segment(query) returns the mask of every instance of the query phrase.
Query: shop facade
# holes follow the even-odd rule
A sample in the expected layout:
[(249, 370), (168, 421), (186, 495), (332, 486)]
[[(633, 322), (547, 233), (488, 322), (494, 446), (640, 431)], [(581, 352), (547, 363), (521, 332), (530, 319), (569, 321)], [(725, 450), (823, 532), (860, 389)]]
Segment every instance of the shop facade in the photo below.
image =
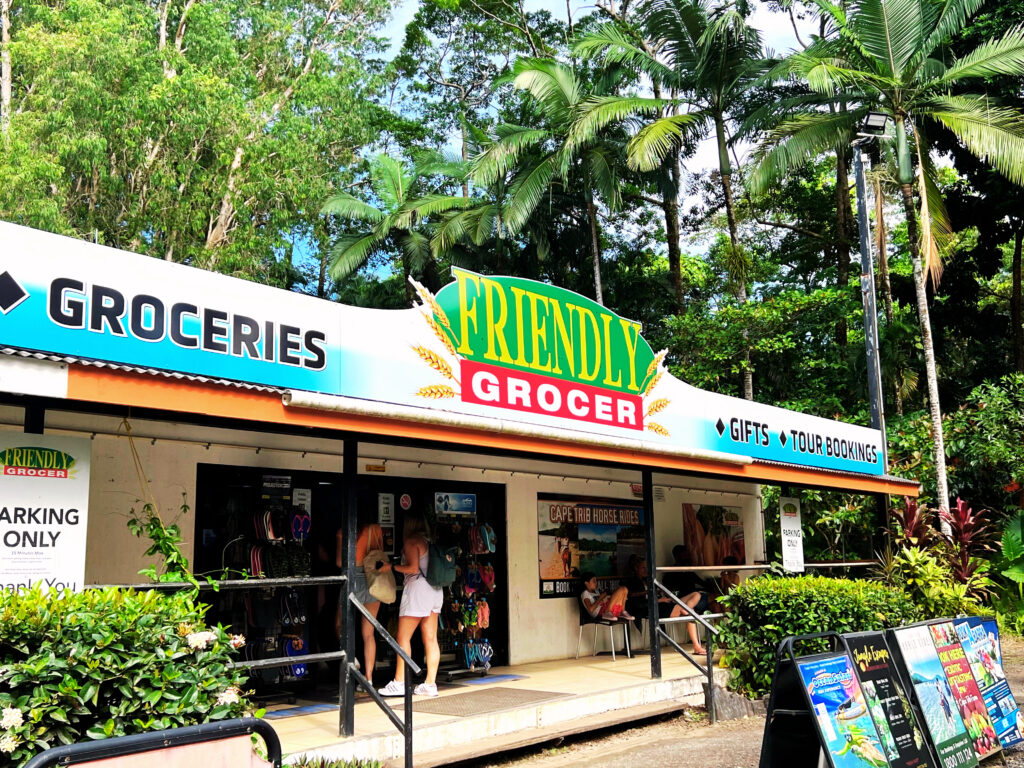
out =
[[(0, 435), (10, 446), (29, 445), (34, 434), (87, 440), (89, 485), (81, 585), (136, 583), (146, 545), (127, 530), (128, 513), (149, 497), (186, 532), (184, 550), (199, 571), (217, 573), (225, 568), (287, 575), (337, 573), (337, 532), (348, 527), (350, 513), (381, 523), (398, 553), (403, 509), (421, 510), (467, 553), (462, 569), (473, 574), (472, 602), (487, 598), (492, 621), (472, 639), (487, 639), (501, 663), (521, 664), (572, 657), (578, 640), (578, 575), (589, 570), (610, 581), (625, 577), (631, 557), (653, 555), (654, 565), (671, 565), (673, 547), (682, 543), (703, 566), (765, 561), (761, 485), (816, 486), (874, 494), (916, 494), (916, 484), (886, 476), (881, 433), (700, 391), (672, 377), (635, 324), (578, 295), (529, 281), (455, 271), (455, 281), (434, 295), (417, 285), (421, 307), (399, 311), (361, 310), (0, 222)], [(307, 648), (320, 648), (331, 627), (332, 597), (321, 589), (304, 593), (297, 604), (274, 594), (269, 623), (303, 623)], [(2, 583), (16, 587), (39, 559), (32, 545), (12, 536)], [(225, 619), (251, 626), (259, 608), (240, 600), (223, 608)], [(491, 528), (481, 545), (469, 529)], [(18, 529), (11, 515), (0, 531)], [(447, 664), (461, 664), (452, 645)]]

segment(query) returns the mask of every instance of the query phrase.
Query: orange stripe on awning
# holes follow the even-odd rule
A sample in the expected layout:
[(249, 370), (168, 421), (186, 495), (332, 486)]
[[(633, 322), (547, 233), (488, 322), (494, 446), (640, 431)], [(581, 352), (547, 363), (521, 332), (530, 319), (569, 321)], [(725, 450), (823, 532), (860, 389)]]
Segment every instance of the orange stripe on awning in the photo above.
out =
[(559, 457), (570, 461), (614, 462), (658, 469), (709, 474), (733, 480), (784, 485), (811, 486), (867, 493), (918, 496), (918, 488), (880, 477), (826, 473), (800, 467), (726, 464), (712, 461), (627, 451), (565, 442), (498, 434), (482, 430), (456, 428), (332, 412), (290, 408), (284, 405), (279, 394), (144, 374), (71, 365), (69, 369), (68, 398), (74, 400), (205, 415), (267, 424), (314, 428), (399, 438), (424, 440), (447, 444), (462, 452), (472, 452), (472, 446), (534, 454), (541, 458)]

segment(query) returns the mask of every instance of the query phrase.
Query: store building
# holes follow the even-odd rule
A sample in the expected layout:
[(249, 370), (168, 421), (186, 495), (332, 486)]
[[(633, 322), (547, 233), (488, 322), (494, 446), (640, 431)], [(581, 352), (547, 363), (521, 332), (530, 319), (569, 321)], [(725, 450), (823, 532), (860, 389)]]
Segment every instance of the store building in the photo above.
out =
[[(146, 543), (128, 532), (126, 514), (151, 495), (166, 519), (178, 517), (196, 571), (218, 573), (224, 568), (283, 575), (336, 573), (337, 532), (346, 525), (346, 500), (354, 500), (359, 516), (381, 523), (398, 553), (404, 509), (426, 511), (441, 536), (463, 547), (476, 598), (487, 595), (492, 620), (486, 632), (497, 662), (519, 664), (574, 656), (578, 638), (578, 574), (586, 570), (614, 580), (652, 543), (657, 566), (671, 564), (673, 545), (687, 545), (697, 564), (719, 565), (727, 555), (749, 564), (764, 561), (761, 484), (838, 489), (869, 494), (917, 495), (917, 484), (885, 475), (882, 435), (877, 431), (701, 391), (672, 377), (637, 325), (584, 297), (533, 281), (454, 270), (454, 281), (434, 295), (417, 286), (421, 307), (395, 312), (342, 305), (0, 222), (0, 435), (3, 451), (40, 442), (26, 433), (86, 439), (88, 495), (85, 531), (64, 521), (39, 523), (40, 530), (68, 530), (48, 553), (13, 515), (0, 516), (0, 584), (14, 588), (48, 574), (74, 585), (138, 582)], [(252, 637), (258, 613), (267, 624), (305, 626), (307, 647), (316, 649), (330, 629), (331, 596), (321, 589), (292, 601), (275, 595), (271, 606), (240, 600), (220, 607), (223, 620), (245, 622)], [(8, 462), (5, 471), (20, 491), (32, 480)]]

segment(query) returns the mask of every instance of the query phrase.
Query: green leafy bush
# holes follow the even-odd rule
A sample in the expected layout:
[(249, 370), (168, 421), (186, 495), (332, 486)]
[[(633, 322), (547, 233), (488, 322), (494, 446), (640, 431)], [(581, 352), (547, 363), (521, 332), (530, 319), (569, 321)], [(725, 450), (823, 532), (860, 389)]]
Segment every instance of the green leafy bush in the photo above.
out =
[(246, 679), (245, 673), (229, 666), (232, 655), (245, 638), (228, 635), (221, 627), (207, 628), (202, 620), (207, 607), (195, 602), (190, 595), (110, 589), (70, 593), (36, 589), (20, 592), (0, 591), (0, 766), (21, 765), (38, 752), (57, 745), (163, 729), (246, 715), (248, 705), (240, 688)]
[(922, 550), (904, 546), (894, 556), (882, 558), (882, 564), (879, 569), (879, 580), (894, 588), (902, 588), (918, 608), (923, 618), (934, 618), (967, 614), (977, 614), (980, 609), (980, 603), (973, 593), (985, 590), (991, 583), (985, 575), (989, 564), (974, 557), (971, 562), (974, 572), (967, 583), (959, 583), (954, 577), (954, 572), (946, 560), (940, 558), (934, 550)]
[[(731, 686), (752, 695), (762, 695), (770, 689), (777, 646), (787, 636), (833, 631), (839, 632), (866, 631), (901, 625), (919, 619), (919, 611), (903, 591), (873, 581), (837, 579), (811, 576), (784, 578), (765, 576), (744, 581), (725, 598), (729, 610), (722, 622), (718, 642), (725, 646), (724, 662), (732, 673)], [(808, 644), (804, 650), (814, 650), (814, 644)]]

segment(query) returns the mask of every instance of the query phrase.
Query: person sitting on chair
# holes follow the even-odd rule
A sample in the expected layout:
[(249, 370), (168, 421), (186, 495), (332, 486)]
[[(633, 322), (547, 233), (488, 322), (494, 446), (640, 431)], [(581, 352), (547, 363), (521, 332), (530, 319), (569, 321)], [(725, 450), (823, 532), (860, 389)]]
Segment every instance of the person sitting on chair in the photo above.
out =
[[(647, 618), (647, 588), (648, 568), (646, 558), (632, 554), (629, 561), (630, 569), (634, 576), (625, 582), (629, 591), (626, 605), (634, 614)], [(659, 618), (677, 618), (684, 615), (684, 609), (665, 595), (659, 593), (658, 600), (658, 612)], [(707, 650), (699, 643), (696, 622), (687, 622), (687, 631), (696, 654), (703, 654)], [(683, 599), (691, 607), (695, 607)]]
[(580, 596), (583, 605), (591, 617), (612, 620), (620, 619), (633, 620), (633, 616), (623, 609), (628, 595), (626, 587), (619, 587), (611, 593), (603, 591), (598, 593), (597, 576), (591, 573), (583, 573), (582, 577), (584, 589)]

